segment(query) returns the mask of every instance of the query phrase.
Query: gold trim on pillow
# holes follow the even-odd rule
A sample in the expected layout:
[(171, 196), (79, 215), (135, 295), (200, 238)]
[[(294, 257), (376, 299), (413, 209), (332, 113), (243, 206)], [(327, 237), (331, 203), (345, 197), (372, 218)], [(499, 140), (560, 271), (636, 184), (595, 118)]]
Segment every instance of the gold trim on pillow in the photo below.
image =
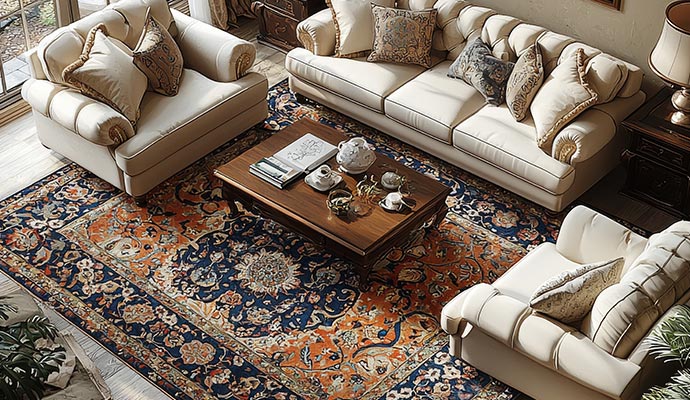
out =
[(576, 51), (576, 66), (580, 85), (590, 94), (591, 97), (581, 102), (570, 111), (557, 120), (551, 128), (542, 136), (537, 138), (537, 143), (540, 148), (544, 148), (546, 145), (550, 146), (557, 133), (569, 122), (596, 102), (598, 98), (598, 94), (590, 87), (586, 80), (586, 66), (585, 64), (586, 56), (583, 48), (578, 48)]
[(371, 52), (368, 50), (350, 53), (341, 53), (340, 49), (341, 47), (341, 34), (340, 27), (338, 23), (337, 15), (330, 0), (324, 0), (327, 6), (331, 12), (332, 18), (334, 24), (335, 32), (335, 52), (334, 57), (339, 58), (357, 58), (366, 56)]
[[(94, 45), (97, 31), (99, 31), (107, 36), (108, 32), (107, 28), (104, 23), (100, 23), (91, 29), (87, 35), (82, 53), (76, 61), (66, 67), (63, 72), (63, 78), (66, 82), (79, 90), (79, 91), (88, 96), (96, 99), (108, 105), (119, 112), (124, 115), (123, 111), (119, 107), (119, 106), (96, 90), (96, 89), (75, 78), (73, 74), (76, 70), (84, 65), (88, 61), (90, 53)], [(139, 116), (139, 110), (137, 113), (135, 121), (129, 120), (134, 126)]]
[[(145, 86), (141, 88), (141, 94), (135, 107), (126, 101), (134, 99), (124, 99), (123, 108), (131, 109), (131, 113), (126, 112), (114, 99), (107, 97), (107, 93), (101, 93), (98, 88), (91, 85), (81, 80), (75, 75), (78, 69), (82, 67), (90, 60), (92, 51), (96, 43), (96, 39), (99, 31), (104, 37), (104, 46), (113, 46), (112, 49), (117, 49), (132, 62), (132, 57), (128, 55), (109, 39), (107, 29), (102, 22), (92, 28), (87, 35), (82, 53), (77, 60), (68, 66), (63, 71), (63, 79), (69, 84), (76, 88), (83, 94), (99, 101), (109, 106), (124, 116), (135, 127), (136, 123), (140, 116), (140, 104), (144, 94)], [(143, 81), (144, 85), (146, 84), (146, 76), (136, 68), (137, 67), (131, 62), (132, 72), (137, 72), (142, 75), (134, 77), (130, 75), (131, 82), (125, 82), (129, 85)], [(136, 89), (135, 93), (140, 90)]]

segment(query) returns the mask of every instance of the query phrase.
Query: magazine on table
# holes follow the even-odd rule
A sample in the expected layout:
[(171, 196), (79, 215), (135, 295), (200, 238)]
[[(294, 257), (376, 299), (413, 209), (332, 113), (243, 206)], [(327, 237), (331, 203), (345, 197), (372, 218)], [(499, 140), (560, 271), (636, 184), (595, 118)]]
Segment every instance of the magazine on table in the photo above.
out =
[(337, 153), (337, 147), (321, 139), (310, 133), (307, 133), (279, 151), (272, 156), (263, 158), (250, 166), (250, 172), (279, 188), (283, 188), (298, 178), (304, 172), (308, 172), (323, 164)]
[(281, 189), (296, 179), (301, 175), (302, 171), (294, 168), (276, 159), (274, 156), (263, 158), (251, 165), (250, 166), (250, 172), (268, 182)]

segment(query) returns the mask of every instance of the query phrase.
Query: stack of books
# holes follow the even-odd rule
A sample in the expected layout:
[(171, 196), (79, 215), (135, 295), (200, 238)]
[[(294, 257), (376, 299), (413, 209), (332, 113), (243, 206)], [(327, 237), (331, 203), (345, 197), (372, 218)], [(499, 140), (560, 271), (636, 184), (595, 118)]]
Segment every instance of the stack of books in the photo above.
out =
[(310, 133), (307, 133), (272, 156), (262, 158), (250, 166), (250, 173), (281, 189), (285, 187), (302, 175), (302, 173), (310, 171), (321, 165), (336, 154), (338, 150), (337, 147), (317, 137)]

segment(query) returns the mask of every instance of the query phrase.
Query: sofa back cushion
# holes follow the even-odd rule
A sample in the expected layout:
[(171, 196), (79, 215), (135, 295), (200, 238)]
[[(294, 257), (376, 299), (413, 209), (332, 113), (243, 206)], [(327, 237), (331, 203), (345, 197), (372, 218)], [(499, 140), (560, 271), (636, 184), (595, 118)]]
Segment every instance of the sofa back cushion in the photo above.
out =
[[(433, 46), (434, 50), (446, 52), (447, 60), (455, 60), (467, 44), (473, 42), (476, 37), (481, 37), (484, 42), (490, 45), (494, 56), (503, 60), (515, 62), (519, 54), (536, 41), (541, 45), (545, 76), (549, 75), (554, 68), (563, 60), (569, 58), (577, 48), (583, 48), (587, 56), (587, 71), (595, 78), (610, 79), (611, 81), (598, 80), (596, 89), (602, 92), (598, 94), (604, 103), (619, 97), (631, 97), (640, 90), (643, 73), (640, 68), (611, 56), (583, 43), (578, 43), (572, 38), (549, 31), (545, 28), (523, 22), (513, 17), (499, 14), (491, 9), (472, 5), (462, 0), (438, 0), (433, 6), (438, 9), (437, 30)], [(414, 0), (405, 0), (410, 4)]]
[(50, 82), (65, 84), (62, 75), (63, 70), (77, 59), (83, 50), (85, 39), (92, 28), (99, 24), (104, 24), (110, 38), (116, 39), (124, 44), (130, 49), (135, 48), (143, 31), (147, 9), (151, 7), (151, 15), (167, 29), (174, 38), (178, 33), (170, 10), (165, 0), (125, 0), (112, 4), (104, 9), (71, 24), (55, 31), (42, 40), (37, 47), (37, 55), (44, 73)]
[(627, 357), (658, 319), (686, 293), (690, 287), (690, 222), (682, 220), (650, 238), (645, 249), (629, 268), (621, 278), (621, 282), (606, 289), (597, 297), (591, 312), (583, 321), (581, 331), (600, 347), (614, 356), (621, 358)]

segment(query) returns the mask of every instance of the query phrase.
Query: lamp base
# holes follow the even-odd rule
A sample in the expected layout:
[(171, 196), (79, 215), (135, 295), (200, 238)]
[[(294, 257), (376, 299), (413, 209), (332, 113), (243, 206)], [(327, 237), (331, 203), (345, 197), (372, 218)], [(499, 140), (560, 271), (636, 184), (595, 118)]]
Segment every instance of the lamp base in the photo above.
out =
[(677, 111), (672, 114), (671, 119), (672, 123), (677, 125), (690, 126), (690, 89), (684, 88), (683, 89), (676, 91), (672, 96), (671, 100), (672, 104)]

